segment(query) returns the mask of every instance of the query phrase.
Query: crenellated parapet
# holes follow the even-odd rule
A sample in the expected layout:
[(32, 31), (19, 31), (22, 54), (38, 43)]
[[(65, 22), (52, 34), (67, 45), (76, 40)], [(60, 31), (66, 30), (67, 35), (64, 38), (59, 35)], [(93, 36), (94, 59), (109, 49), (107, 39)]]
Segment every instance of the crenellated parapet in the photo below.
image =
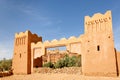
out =
[(44, 44), (40, 41), (36, 43), (32, 42), (31, 45), (31, 49), (35, 48), (36, 47), (42, 47), (43, 45)]
[(85, 16), (85, 23), (84, 21), (85, 29), (85, 33), (89, 33), (102, 32), (108, 32), (109, 30), (109, 33), (112, 29), (112, 22), (111, 11), (108, 11), (104, 14), (98, 13), (93, 15), (92, 17), (88, 16)]
[(48, 48), (51, 47), (63, 46), (67, 46), (69, 44), (80, 42), (81, 42), (81, 40), (79, 36), (78, 38), (74, 36), (69, 37), (71, 38), (65, 39), (67, 38), (62, 38), (59, 40), (54, 39), (50, 41), (47, 40), (43, 42), (40, 42), (40, 41), (36, 43), (33, 42), (32, 44), (31, 42), (31, 46), (39, 46)]
[(17, 33), (15, 35), (15, 45), (25, 45), (26, 43), (26, 39), (28, 35), (29, 32), (30, 34), (30, 31), (26, 30), (28, 31)]
[(37, 35), (38, 34), (31, 34), (31, 41), (36, 43), (37, 42), (39, 41), (42, 42), (42, 37)]
[(42, 41), (42, 37), (40, 37), (36, 34), (32, 34), (28, 29), (27, 31), (18, 33), (15, 34), (15, 45), (25, 45), (26, 44), (28, 40), (27, 39), (29, 36), (30, 42), (33, 42)]
[(21, 37), (19, 36), (27, 35), (27, 34), (29, 31), (28, 30), (24, 32), (15, 33), (15, 37)]

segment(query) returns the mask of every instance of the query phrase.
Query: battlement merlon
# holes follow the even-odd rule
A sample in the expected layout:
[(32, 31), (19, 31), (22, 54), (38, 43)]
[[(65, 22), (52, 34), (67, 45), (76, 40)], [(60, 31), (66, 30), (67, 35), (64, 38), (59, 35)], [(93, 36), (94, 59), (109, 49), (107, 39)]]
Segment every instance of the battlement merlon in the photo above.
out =
[(35, 42), (35, 43), (39, 41), (43, 42), (42, 41), (42, 37), (37, 35), (38, 34), (32, 34), (28, 29), (27, 31), (18, 33), (15, 34), (15, 38), (26, 37), (27, 37), (31, 38), (31, 42)]
[(24, 32), (15, 33), (15, 37), (20, 37), (24, 35), (28, 35), (28, 33), (32, 33), (28, 30)]
[[(84, 20), (85, 32), (86, 33), (94, 31), (96, 32), (97, 31), (102, 31), (100, 30), (106, 31), (110, 31), (111, 33), (112, 27), (112, 20), (111, 11), (110, 10), (108, 11), (104, 14), (98, 13), (94, 14), (92, 17), (88, 16), (85, 16)], [(94, 30), (93, 31), (93, 29), (94, 29)]]

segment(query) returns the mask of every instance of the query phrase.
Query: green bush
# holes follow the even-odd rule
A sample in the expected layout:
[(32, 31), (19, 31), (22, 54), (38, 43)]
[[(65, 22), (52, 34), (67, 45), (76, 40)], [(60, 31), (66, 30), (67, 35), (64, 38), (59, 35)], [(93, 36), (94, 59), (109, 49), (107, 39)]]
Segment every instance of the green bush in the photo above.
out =
[(48, 62), (44, 64), (43, 63), (43, 67), (47, 67), (54, 68), (54, 64), (52, 62)]
[(76, 66), (77, 61), (77, 57), (75, 56), (71, 57), (69, 59), (68, 65), (65, 67), (69, 67)]
[(57, 61), (54, 65), (55, 68), (61, 68), (65, 66), (65, 62), (64, 59), (61, 59)]
[(77, 66), (75, 67), (80, 67), (81, 65), (81, 56), (76, 57), (76, 56), (69, 57), (68, 55), (65, 55), (65, 57), (59, 60), (54, 64), (51, 62), (46, 63), (42, 66), (44, 67), (57, 68), (70, 67)]
[(77, 58), (76, 65), (77, 67), (81, 67), (81, 56), (80, 54)]
[(64, 59), (63, 57), (64, 63), (63, 62), (64, 66), (62, 67), (68, 67), (70, 59), (71, 58), (67, 55), (65, 55)]
[(5, 58), (2, 60), (0, 60), (0, 67), (1, 71), (7, 71), (11, 69), (12, 65), (12, 59), (10, 59), (6, 60)]
[(72, 56), (73, 57), (69, 57), (67, 54), (65, 57), (59, 60), (54, 64), (55, 68), (59, 68), (68, 67), (78, 66), (79, 67), (81, 63), (81, 61), (80, 57)]

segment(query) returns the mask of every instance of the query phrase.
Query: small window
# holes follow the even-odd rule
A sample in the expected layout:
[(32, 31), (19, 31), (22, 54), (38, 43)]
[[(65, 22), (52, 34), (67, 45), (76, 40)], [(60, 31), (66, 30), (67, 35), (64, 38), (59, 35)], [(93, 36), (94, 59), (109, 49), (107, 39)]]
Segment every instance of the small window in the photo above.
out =
[(97, 51), (100, 51), (100, 46), (98, 44), (97, 49)]
[(21, 57), (21, 52), (20, 54), (20, 59)]

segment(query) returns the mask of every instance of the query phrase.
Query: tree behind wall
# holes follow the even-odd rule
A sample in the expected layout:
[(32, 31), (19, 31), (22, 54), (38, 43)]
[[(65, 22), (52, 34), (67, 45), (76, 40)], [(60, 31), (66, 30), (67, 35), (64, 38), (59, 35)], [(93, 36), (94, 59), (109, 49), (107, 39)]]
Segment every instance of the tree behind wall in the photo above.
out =
[(5, 57), (3, 60), (0, 60), (0, 70), (3, 71), (7, 71), (11, 69), (12, 63), (12, 59), (8, 59), (8, 61)]

